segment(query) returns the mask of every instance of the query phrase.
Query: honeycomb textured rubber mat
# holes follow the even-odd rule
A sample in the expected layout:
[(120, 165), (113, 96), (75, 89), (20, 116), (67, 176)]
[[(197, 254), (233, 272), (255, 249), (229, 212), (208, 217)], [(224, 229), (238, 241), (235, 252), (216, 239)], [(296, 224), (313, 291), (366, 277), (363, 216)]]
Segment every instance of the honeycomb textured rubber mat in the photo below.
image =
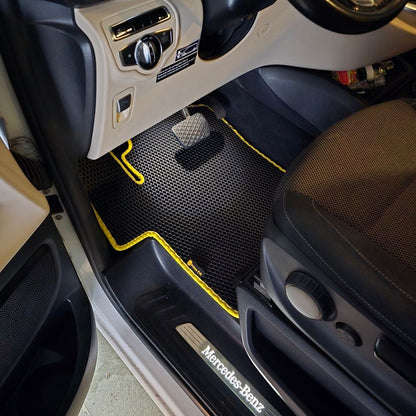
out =
[[(211, 129), (211, 135), (189, 149), (182, 148), (171, 131), (172, 127), (183, 119), (179, 112), (132, 139), (132, 145), (128, 143), (96, 161), (84, 160), (80, 161), (80, 173), (83, 184), (98, 215), (100, 224), (113, 247), (119, 250), (127, 249), (142, 240), (141, 236), (153, 237), (149, 230), (158, 233), (186, 264), (192, 263), (190, 269), (232, 309), (237, 309), (235, 283), (259, 262), (260, 244), (264, 227), (272, 212), (274, 196), (284, 170), (252, 147), (224, 120), (218, 120), (207, 107), (190, 108), (191, 113), (200, 112), (206, 117)], [(141, 174), (144, 179), (143, 183), (133, 180)]]

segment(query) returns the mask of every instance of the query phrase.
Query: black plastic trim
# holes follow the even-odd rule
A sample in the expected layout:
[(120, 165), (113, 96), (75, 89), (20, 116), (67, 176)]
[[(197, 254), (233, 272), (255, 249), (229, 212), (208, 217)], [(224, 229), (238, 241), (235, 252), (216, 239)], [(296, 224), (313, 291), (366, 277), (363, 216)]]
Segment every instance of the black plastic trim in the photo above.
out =
[(240, 284), (237, 290), (243, 343), (249, 356), (263, 375), (283, 397), (296, 414), (339, 415), (371, 415), (378, 416), (391, 414), (382, 404), (378, 402), (328, 357), (319, 350), (285, 318), (281, 312), (253, 289), (251, 284), (246, 280)]
[[(415, 410), (416, 402), (414, 388), (374, 356), (374, 345), (377, 339), (383, 334), (401, 345), (401, 340), (386, 328), (380, 329), (376, 320), (369, 314), (326, 274), (315, 265), (289, 241), (277, 227), (270, 221), (265, 234), (262, 245), (261, 275), (263, 284), (275, 304), (313, 340), (321, 349), (329, 357), (353, 379), (387, 407), (394, 412), (406, 414)], [(337, 319), (333, 321), (316, 321), (306, 318), (294, 309), (286, 297), (284, 291), (284, 281), (291, 272), (299, 270), (308, 273), (324, 285), (333, 300), (337, 310)], [(351, 326), (357, 333), (362, 341), (361, 345), (351, 345), (337, 335), (336, 326), (337, 322), (343, 322)], [(325, 239), (325, 231), (321, 226), (319, 235)], [(385, 394), (386, 389), (390, 390), (389, 394)]]
[(199, 48), (199, 58), (208, 60), (217, 58), (228, 52), (233, 48), (244, 38), (251, 28), (255, 20), (257, 13), (273, 4), (277, 0), (238, 0), (218, 1), (202, 0), (204, 17), (200, 43)]
[(375, 354), (390, 367), (405, 379), (415, 386), (416, 386), (416, 358), (410, 355), (396, 344), (384, 337), (377, 340), (375, 346)]
[(342, 2), (337, 0), (289, 0), (301, 13), (317, 24), (332, 31), (345, 34), (356, 34), (365, 33), (379, 28), (385, 25), (398, 15), (405, 5), (407, 0), (390, 0), (388, 7), (369, 11), (355, 10), (342, 4)]
[[(8, 282), (18, 274), (23, 264), (27, 264), (40, 249), (50, 252), (53, 260), (56, 277), (56, 291), (45, 319), (41, 322), (36, 336), (27, 346), (24, 354), (0, 390), (0, 414), (18, 416), (30, 413), (35, 414), (65, 416), (79, 390), (92, 351), (95, 328), (95, 324), (89, 302), (76, 274), (74, 268), (52, 219), (48, 217), (0, 274), (0, 282), (3, 284)], [(64, 387), (53, 382), (55, 374), (60, 381), (65, 380)]]
[(147, 239), (139, 245), (133, 248), (106, 272), (107, 281), (120, 305), (133, 324), (146, 336), (148, 341), (155, 347), (169, 368), (175, 371), (178, 381), (213, 415), (229, 416), (251, 414), (232, 393), (228, 392), (222, 381), (214, 374), (175, 330), (176, 326), (185, 323), (192, 323), (243, 375), (283, 415), (292, 414), (286, 406), (265, 382), (252, 365), (245, 353), (241, 343), (239, 323), (225, 311), (192, 280), (158, 242), (152, 239)]
[(82, 241), (93, 267), (97, 273), (104, 268), (115, 254), (109, 250), (109, 246), (96, 221), (78, 175), (78, 159), (88, 152), (92, 135), (95, 111), (96, 76), (95, 59), (93, 48), (88, 38), (76, 25), (73, 8), (47, 0), (5, 0), (0, 3), (0, 49), (10, 78), (30, 128), (65, 206)]

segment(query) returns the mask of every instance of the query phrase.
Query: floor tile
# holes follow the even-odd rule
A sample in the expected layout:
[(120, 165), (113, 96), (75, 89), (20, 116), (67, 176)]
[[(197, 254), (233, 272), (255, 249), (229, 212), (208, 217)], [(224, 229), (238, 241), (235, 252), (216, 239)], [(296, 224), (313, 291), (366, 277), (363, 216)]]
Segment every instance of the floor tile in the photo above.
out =
[(92, 383), (83, 407), (79, 416), (109, 416), (113, 415), (122, 416), (161, 416), (162, 414), (156, 405), (141, 386), (102, 335), (98, 333), (98, 351), (97, 364)]

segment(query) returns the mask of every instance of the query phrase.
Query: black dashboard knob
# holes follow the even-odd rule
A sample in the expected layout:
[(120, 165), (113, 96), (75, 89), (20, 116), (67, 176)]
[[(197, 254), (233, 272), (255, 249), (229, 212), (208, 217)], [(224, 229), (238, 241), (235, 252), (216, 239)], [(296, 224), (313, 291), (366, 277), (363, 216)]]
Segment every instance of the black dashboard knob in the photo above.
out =
[(137, 42), (135, 50), (135, 57), (136, 63), (144, 69), (150, 70), (157, 66), (160, 60), (162, 53), (162, 46), (159, 38), (153, 35), (147, 35)]
[(304, 273), (298, 272), (293, 272), (286, 280), (285, 285), (286, 295), (292, 306), (305, 316), (311, 319), (318, 320), (327, 320), (333, 316), (335, 312), (335, 306), (330, 296), (323, 286), (314, 279)]

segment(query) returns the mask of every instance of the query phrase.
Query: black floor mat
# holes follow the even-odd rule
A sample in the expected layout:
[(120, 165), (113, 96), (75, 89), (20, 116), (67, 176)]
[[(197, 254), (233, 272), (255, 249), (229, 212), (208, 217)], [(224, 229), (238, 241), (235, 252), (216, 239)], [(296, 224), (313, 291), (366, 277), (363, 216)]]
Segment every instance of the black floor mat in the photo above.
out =
[[(202, 280), (211, 290), (200, 284), (203, 288), (231, 313), (237, 308), (235, 282), (259, 262), (260, 241), (265, 224), (272, 211), (274, 195), (283, 171), (280, 167), (250, 146), (235, 130), (224, 121), (220, 120), (205, 106), (190, 110), (202, 112), (210, 124), (212, 135), (186, 151), (182, 148), (171, 131), (171, 127), (183, 119), (179, 112), (133, 139), (131, 151), (128, 144), (121, 146), (112, 153), (96, 161), (84, 160), (80, 162), (80, 175), (98, 216), (100, 224), (113, 247), (118, 250), (124, 250), (148, 237), (164, 239), (169, 246), (165, 246), (176, 259), (197, 281)], [(145, 179), (142, 185), (140, 175)]]

